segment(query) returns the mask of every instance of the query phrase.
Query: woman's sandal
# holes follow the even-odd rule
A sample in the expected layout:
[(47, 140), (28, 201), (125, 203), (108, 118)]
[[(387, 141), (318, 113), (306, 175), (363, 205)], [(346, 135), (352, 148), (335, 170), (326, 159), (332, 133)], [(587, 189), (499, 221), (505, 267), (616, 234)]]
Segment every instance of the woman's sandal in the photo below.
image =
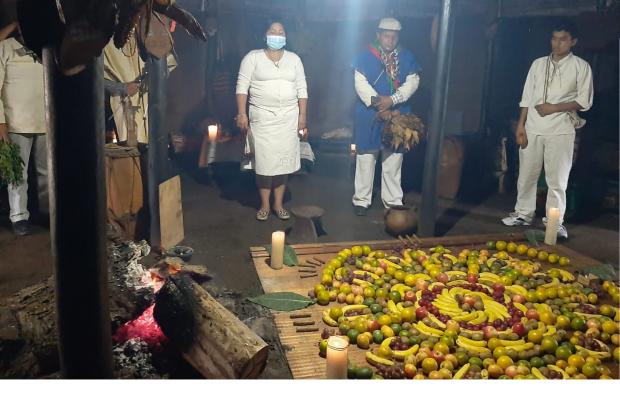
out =
[(264, 221), (268, 219), (269, 215), (269, 211), (258, 211), (256, 215), (256, 219), (260, 221)]
[(290, 219), (290, 214), (285, 210), (277, 210), (276, 213), (277, 217), (281, 219), (282, 220), (286, 220)]

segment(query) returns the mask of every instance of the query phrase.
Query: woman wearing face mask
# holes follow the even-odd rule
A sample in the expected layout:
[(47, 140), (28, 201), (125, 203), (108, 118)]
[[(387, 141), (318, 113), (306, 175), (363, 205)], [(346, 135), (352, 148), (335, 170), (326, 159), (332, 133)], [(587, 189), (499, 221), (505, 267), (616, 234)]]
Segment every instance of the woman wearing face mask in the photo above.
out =
[[(246, 145), (246, 155), (251, 156), (251, 161), (243, 167), (255, 170), (261, 199), (261, 206), (256, 215), (257, 220), (265, 221), (270, 213), (270, 197), (272, 188), (274, 193), (273, 209), (278, 218), (285, 220), (291, 217), (282, 204), (288, 175), (300, 169), (300, 149), (299, 140), (300, 132), (306, 128), (307, 85), (303, 66), (299, 56), (283, 49), (286, 43), (286, 35), (283, 25), (278, 22), (273, 22), (265, 34), (265, 48), (249, 52), (241, 62), (236, 89), (237, 104), (238, 108), (237, 125), (241, 130), (248, 130)], [(249, 96), (249, 115), (245, 114)]]

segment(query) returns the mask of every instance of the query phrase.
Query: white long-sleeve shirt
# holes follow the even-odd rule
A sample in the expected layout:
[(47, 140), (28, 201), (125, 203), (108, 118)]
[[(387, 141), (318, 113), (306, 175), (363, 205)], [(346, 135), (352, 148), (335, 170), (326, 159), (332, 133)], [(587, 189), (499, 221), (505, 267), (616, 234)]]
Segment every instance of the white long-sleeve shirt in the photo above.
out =
[(241, 61), (236, 89), (236, 93), (249, 95), (249, 101), (250, 105), (276, 113), (279, 109), (285, 113), (298, 107), (298, 100), (308, 98), (306, 77), (301, 59), (294, 53), (285, 50), (279, 62), (275, 63), (268, 58), (263, 49), (250, 51)]
[(546, 102), (552, 104), (569, 103), (575, 101), (584, 108), (580, 111), (587, 111), (593, 104), (593, 84), (591, 68), (586, 61), (571, 53), (557, 63), (549, 57), (541, 57), (533, 62), (527, 76), (520, 105), (523, 108), (528, 108), (528, 112), (525, 127), (527, 133), (538, 135), (550, 135), (573, 134), (575, 130), (573, 119), (578, 117), (576, 112), (568, 112), (554, 113), (541, 118), (534, 106), (544, 103), (545, 77), (547, 77), (547, 92)]
[(28, 55), (19, 56), (17, 52), (24, 46), (13, 38), (0, 41), (0, 123), (7, 123), (9, 132), (25, 134), (38, 134), (46, 132), (43, 66)]
[[(390, 96), (394, 104), (395, 105), (406, 102), (415, 92), (419, 85), (419, 74), (409, 74), (402, 86), (401, 84), (395, 93)], [(377, 93), (368, 80), (362, 73), (355, 71), (355, 88), (358, 95), (367, 107), (371, 107), (371, 98), (378, 95)], [(385, 77), (382, 74), (381, 77)]]

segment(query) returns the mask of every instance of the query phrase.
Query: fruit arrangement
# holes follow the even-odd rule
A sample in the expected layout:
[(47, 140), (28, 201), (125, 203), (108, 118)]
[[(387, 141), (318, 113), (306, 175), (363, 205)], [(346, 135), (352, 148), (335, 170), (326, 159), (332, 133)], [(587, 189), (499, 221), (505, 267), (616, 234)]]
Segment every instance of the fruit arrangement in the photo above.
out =
[[(322, 331), (319, 352), (324, 357), (329, 335), (346, 336), (350, 344), (366, 351), (366, 362), (373, 368), (349, 365), (348, 378), (374, 379), (611, 379), (611, 371), (603, 362), (619, 359), (619, 308), (608, 304), (597, 306), (598, 301), (608, 296), (618, 304), (619, 287), (611, 281), (583, 286), (565, 267), (570, 264), (568, 258), (520, 245), (500, 241), (486, 243), (486, 249), (463, 250), (456, 254), (440, 245), (426, 251), (397, 245), (388, 256), (383, 250), (372, 251), (369, 246), (356, 246), (342, 251), (324, 268), (321, 280), (308, 294), (323, 306), (336, 301), (346, 306), (334, 306), (323, 311), (323, 320), (328, 327)], [(541, 261), (557, 264), (558, 268), (543, 271)]]

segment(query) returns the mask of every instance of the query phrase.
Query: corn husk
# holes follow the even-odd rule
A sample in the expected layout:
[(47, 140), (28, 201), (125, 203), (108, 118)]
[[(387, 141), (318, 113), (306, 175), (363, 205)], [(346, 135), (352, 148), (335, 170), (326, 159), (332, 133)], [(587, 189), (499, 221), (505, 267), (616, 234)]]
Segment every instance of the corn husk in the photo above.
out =
[(385, 124), (381, 134), (383, 145), (390, 148), (395, 151), (403, 151), (408, 152), (418, 145), (425, 129), (419, 117), (411, 113), (405, 115), (401, 115), (399, 110), (392, 111), (392, 119)]

